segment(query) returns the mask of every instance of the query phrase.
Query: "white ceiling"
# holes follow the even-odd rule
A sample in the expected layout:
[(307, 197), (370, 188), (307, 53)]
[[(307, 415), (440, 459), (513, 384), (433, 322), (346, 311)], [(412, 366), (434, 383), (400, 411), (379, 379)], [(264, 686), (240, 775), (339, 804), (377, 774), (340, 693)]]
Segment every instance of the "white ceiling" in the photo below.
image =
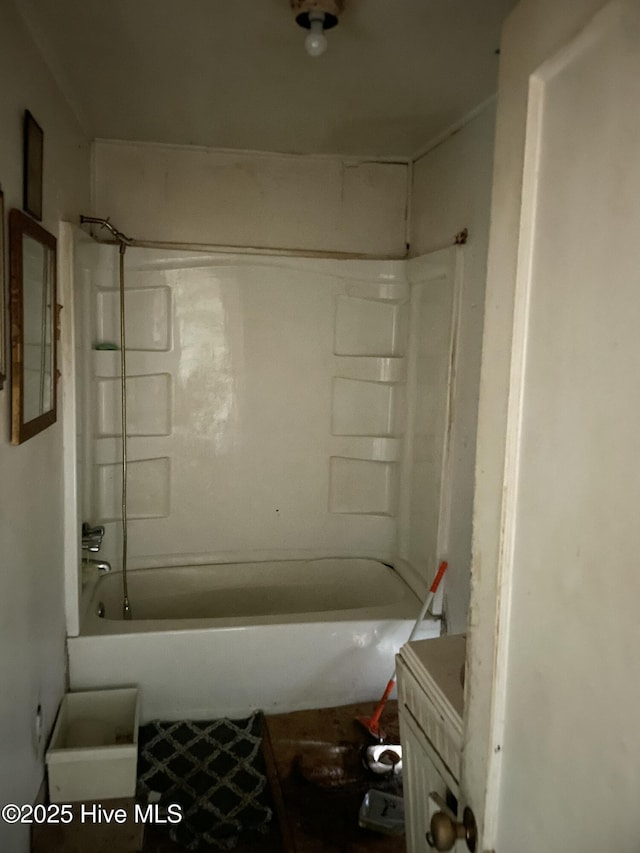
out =
[(348, 0), (339, 26), (328, 33), (329, 50), (322, 58), (308, 58), (302, 45), (305, 32), (295, 24), (288, 0), (54, 0), (14, 0), (90, 137), (271, 151), (409, 158), (495, 92), (500, 24), (516, 0)]

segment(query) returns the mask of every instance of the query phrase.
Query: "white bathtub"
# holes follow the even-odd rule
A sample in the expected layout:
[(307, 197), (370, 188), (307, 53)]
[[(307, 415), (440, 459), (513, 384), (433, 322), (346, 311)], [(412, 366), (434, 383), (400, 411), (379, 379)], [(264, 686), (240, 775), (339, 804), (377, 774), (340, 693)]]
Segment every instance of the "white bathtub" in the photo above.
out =
[[(122, 578), (118, 572), (101, 577), (87, 601), (80, 636), (69, 638), (70, 685), (73, 690), (132, 685), (141, 687), (141, 719), (241, 717), (257, 709), (273, 713), (378, 699), (394, 667), (394, 655), (407, 637), (421, 603), (393, 569), (372, 559), (323, 559), (145, 569), (129, 572), (129, 596), (134, 619), (122, 620)], [(439, 636), (439, 620), (426, 620), (420, 637)], [(104, 618), (97, 615), (102, 604)]]

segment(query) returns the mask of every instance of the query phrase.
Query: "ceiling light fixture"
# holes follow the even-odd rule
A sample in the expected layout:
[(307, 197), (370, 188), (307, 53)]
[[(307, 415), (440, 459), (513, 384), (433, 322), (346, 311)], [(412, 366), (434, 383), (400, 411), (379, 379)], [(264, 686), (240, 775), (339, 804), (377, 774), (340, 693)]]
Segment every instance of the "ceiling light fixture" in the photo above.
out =
[(321, 56), (326, 51), (328, 44), (325, 32), (338, 24), (339, 16), (343, 12), (345, 0), (290, 0), (297, 24), (309, 31), (304, 41), (305, 48), (308, 54), (313, 57)]

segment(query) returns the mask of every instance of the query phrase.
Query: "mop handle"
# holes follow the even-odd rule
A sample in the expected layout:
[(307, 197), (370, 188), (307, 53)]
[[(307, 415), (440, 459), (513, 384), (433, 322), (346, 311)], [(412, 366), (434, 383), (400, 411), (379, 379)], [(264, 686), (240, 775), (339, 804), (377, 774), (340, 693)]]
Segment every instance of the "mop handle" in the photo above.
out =
[[(418, 616), (407, 642), (411, 641), (417, 632), (433, 599), (448, 565), (447, 561), (442, 561), (436, 574), (424, 603)], [(380, 700), (377, 705), (372, 716), (368, 722), (367, 728), (373, 733), (377, 727), (383, 710), (388, 699), (396, 683), (396, 669), (393, 673)]]
[(429, 593), (424, 602), (407, 642), (411, 642), (419, 629), (421, 625), (437, 591), (443, 576), (448, 566), (448, 561), (442, 561), (430, 588)]
[[(448, 561), (442, 561), (440, 565), (424, 602), (410, 634), (406, 642), (411, 642), (421, 626), (427, 612), (431, 604), (439, 586), (443, 576), (448, 566)], [(396, 675), (396, 670), (394, 670), (392, 677), (389, 683), (391, 688), (388, 687), (389, 693), (395, 683)]]

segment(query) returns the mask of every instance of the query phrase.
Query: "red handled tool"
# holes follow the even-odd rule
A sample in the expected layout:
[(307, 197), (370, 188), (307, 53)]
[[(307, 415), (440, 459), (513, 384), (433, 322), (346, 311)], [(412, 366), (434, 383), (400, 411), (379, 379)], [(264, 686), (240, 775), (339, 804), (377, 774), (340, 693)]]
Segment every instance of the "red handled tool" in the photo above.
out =
[[(378, 724), (383, 710), (396, 682), (396, 670), (393, 674), (386, 687), (371, 717), (357, 716), (356, 720), (378, 741), (384, 740), (385, 734)], [(448, 565), (447, 561), (441, 561), (437, 572), (407, 641), (408, 643), (413, 639), (424, 619)]]

